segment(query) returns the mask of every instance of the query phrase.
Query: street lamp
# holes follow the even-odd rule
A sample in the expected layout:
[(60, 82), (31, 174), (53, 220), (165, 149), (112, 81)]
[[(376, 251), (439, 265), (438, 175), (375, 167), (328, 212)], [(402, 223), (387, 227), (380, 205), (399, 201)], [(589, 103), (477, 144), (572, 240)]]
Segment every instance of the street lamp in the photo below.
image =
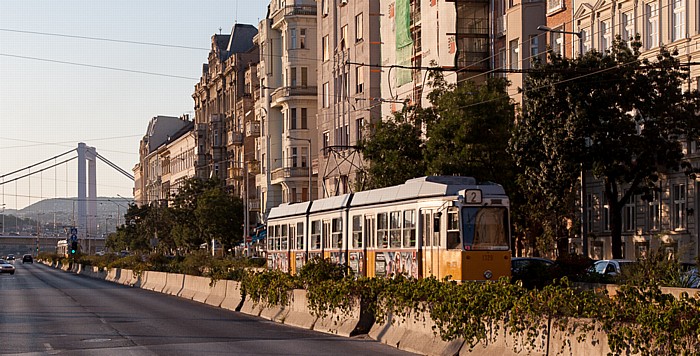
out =
[(537, 27), (537, 30), (548, 32), (566, 34), (570, 34), (575, 35), (578, 37), (579, 41), (579, 55), (583, 55), (583, 31), (576, 32), (568, 31), (553, 29), (545, 25), (541, 25)]
[(312, 184), (312, 175), (311, 152), (311, 139), (299, 138), (294, 137), (290, 136), (287, 136), (287, 139), (294, 140), (306, 141), (308, 144), (307, 156), (308, 178), (308, 191), (309, 197), (308, 201), (310, 202), (313, 201)]

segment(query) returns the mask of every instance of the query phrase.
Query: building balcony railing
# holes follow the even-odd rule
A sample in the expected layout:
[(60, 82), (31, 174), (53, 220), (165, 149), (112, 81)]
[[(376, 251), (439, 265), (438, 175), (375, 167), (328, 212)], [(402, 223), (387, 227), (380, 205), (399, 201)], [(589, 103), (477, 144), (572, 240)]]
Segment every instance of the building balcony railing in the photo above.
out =
[(308, 178), (309, 174), (309, 167), (284, 167), (283, 168), (279, 168), (271, 172), (271, 180), (277, 180), (285, 178), (304, 177)]
[(285, 97), (300, 96), (317, 96), (317, 86), (288, 86), (277, 88), (272, 94), (272, 101), (275, 102)]
[(295, 6), (293, 5), (291, 6), (286, 6), (276, 11), (272, 15), (272, 23), (275, 24), (282, 20), (284, 17), (293, 16), (316, 16), (317, 12), (316, 6), (305, 6), (299, 5)]
[(239, 180), (243, 178), (243, 169), (239, 167), (229, 167), (228, 169), (228, 173), (227, 177), (231, 179)]
[(260, 201), (261, 203), (260, 199), (248, 199), (248, 210), (251, 211), (260, 211), (260, 206), (261, 208)]
[(242, 145), (243, 143), (243, 135), (241, 132), (235, 131), (228, 131), (228, 144), (231, 145)]
[(458, 51), (457, 56), (457, 66), (460, 68), (467, 68), (474, 70), (488, 70), (489, 61), (487, 60), (488, 56), (488, 52), (476, 52)]
[(245, 134), (246, 132), (246, 137), (259, 137), (260, 135), (260, 121), (250, 121), (246, 123), (246, 127)]

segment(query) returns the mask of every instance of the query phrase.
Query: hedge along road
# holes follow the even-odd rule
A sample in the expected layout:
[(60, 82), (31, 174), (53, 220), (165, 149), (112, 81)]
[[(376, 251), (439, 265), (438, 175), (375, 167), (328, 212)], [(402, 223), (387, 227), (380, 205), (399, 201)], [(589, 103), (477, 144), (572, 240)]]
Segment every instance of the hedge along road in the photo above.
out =
[(225, 354), (248, 355), (328, 355), (341, 353), (349, 355), (379, 354), (384, 355), (411, 355), (369, 339), (341, 337), (283, 325), (258, 318), (159, 293), (129, 287), (66, 272), (39, 264), (18, 264), (15, 275), (0, 274), (0, 354), (33, 354), (110, 355), (120, 354), (139, 355), (200, 355)]

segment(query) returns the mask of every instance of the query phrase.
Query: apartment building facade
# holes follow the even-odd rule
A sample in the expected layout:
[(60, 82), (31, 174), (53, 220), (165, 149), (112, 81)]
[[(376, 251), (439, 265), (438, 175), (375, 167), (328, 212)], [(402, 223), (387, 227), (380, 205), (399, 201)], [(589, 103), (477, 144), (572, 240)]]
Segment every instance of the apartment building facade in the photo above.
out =
[(139, 161), (132, 170), (135, 178), (135, 184), (133, 192), (135, 202), (140, 206), (156, 203), (165, 205), (182, 184), (183, 180), (194, 176), (195, 142), (193, 129), (194, 125), (187, 114), (181, 117), (157, 116), (150, 120), (146, 135), (141, 139), (139, 147)]
[(381, 55), (382, 41), (380, 31), (382, 12), (386, 10), (380, 7), (380, 1), (368, 0), (316, 0), (318, 13), (317, 20), (318, 29), (317, 44), (319, 51), (318, 73), (317, 80), (319, 87), (316, 141), (320, 150), (318, 160), (318, 196), (322, 198), (348, 193), (362, 187), (362, 178), (359, 174), (363, 164), (363, 159), (356, 145), (366, 133), (366, 129), (373, 123), (381, 119), (381, 106), (382, 102), (381, 79), (382, 68), (378, 66), (382, 61)]
[(317, 9), (313, 0), (281, 1), (274, 0), (269, 4), (268, 17), (260, 22), (254, 41), (260, 50), (260, 61), (257, 67), (258, 79), (254, 112), (261, 133), (256, 142), (256, 157), (261, 164), (255, 183), (263, 215), (272, 208), (282, 203), (308, 201), (318, 196), (314, 188), (317, 184), (317, 171), (318, 141), (316, 137), (317, 98), (318, 94), (317, 75)]
[(234, 24), (230, 34), (212, 35), (208, 61), (202, 66), (202, 75), (192, 95), (194, 101), (196, 149), (196, 176), (203, 179), (217, 177), (223, 181), (228, 192), (243, 199), (247, 209), (246, 220), (252, 227), (261, 219), (255, 186), (255, 172), (259, 164), (255, 156), (255, 141), (260, 133), (254, 112), (253, 83), (257, 82), (257, 73), (255, 69), (259, 60), (258, 47), (252, 42), (257, 33), (257, 27), (245, 24)]

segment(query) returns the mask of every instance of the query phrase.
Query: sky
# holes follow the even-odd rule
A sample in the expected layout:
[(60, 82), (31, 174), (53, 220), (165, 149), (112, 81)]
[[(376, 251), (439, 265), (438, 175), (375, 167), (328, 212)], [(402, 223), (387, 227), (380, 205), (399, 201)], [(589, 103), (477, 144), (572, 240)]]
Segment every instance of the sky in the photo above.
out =
[[(235, 23), (257, 25), (266, 15), (268, 1), (224, 0), (0, 0), (0, 177), (0, 208), (19, 209), (43, 199), (77, 197), (77, 160), (35, 173), (41, 169), (77, 155), (72, 153), (32, 168), (36, 175), (10, 182), (13, 178), (30, 173), (27, 169), (12, 175), (8, 174), (59, 155), (77, 147), (79, 141), (96, 148), (98, 153), (130, 173), (138, 160), (139, 142), (146, 132), (149, 120), (158, 115), (194, 117), (192, 94), (208, 56), (212, 35), (229, 32)], [(97, 160), (97, 196), (133, 197), (133, 181)]]

